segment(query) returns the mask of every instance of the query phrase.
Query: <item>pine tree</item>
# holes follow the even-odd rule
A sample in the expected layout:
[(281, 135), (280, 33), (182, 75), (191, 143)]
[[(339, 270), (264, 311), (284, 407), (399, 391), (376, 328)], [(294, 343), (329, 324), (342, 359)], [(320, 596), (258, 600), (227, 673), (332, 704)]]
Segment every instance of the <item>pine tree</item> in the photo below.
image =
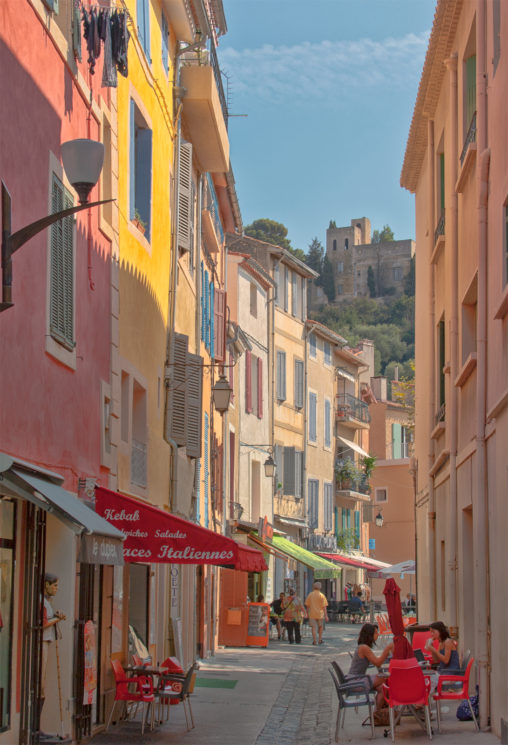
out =
[(330, 260), (326, 254), (323, 260), (323, 266), (321, 278), (321, 285), (327, 297), (329, 302), (333, 302), (335, 298), (335, 286), (333, 272), (333, 268)]
[(369, 291), (370, 298), (376, 298), (376, 287), (375, 276), (374, 271), (371, 265), (369, 264), (367, 274), (367, 283)]

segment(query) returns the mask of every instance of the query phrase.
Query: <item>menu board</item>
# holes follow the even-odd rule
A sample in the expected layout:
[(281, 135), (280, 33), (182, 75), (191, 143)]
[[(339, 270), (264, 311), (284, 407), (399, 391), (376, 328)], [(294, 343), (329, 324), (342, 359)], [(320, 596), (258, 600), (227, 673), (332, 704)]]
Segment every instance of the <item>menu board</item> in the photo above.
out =
[(269, 628), (270, 606), (265, 603), (248, 603), (248, 618), (247, 637), (246, 642), (247, 646), (267, 646), (269, 637)]

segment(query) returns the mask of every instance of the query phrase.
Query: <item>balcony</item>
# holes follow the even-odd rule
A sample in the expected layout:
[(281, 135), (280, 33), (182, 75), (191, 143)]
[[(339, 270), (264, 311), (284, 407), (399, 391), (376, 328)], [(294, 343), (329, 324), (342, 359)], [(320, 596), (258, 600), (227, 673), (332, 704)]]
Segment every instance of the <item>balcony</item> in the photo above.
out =
[(219, 207), (214, 185), (210, 174), (208, 174), (205, 183), (203, 204), (202, 217), (202, 224), (203, 232), (207, 241), (207, 246), (210, 252), (216, 252), (220, 250), (224, 243), (224, 233), (220, 218)]
[(332, 553), (336, 553), (337, 549), (337, 539), (335, 534), (330, 533), (325, 535), (312, 533), (307, 538), (307, 549), (311, 551), (319, 551)]
[(190, 138), (203, 171), (223, 173), (229, 171), (229, 142), (227, 130), (227, 109), (226, 100), (221, 80), (221, 75), (214, 48), (208, 52), (190, 53), (182, 55), (181, 83), (186, 91), (183, 101), (183, 113)]
[(305, 506), (305, 500), (297, 497), (279, 494), (274, 495), (274, 505), (273, 503), (274, 516), (279, 518), (292, 519), (303, 524), (306, 523)]
[(336, 416), (338, 422), (352, 429), (364, 429), (368, 428), (371, 419), (367, 404), (350, 394), (346, 393), (337, 395), (337, 403)]
[(469, 146), (471, 144), (476, 142), (476, 111), (472, 118), (469, 128), (468, 132), (465, 139), (463, 149), (460, 158), (461, 166), (463, 166)]
[(444, 211), (441, 215), (436, 228), (434, 236), (434, 243), (437, 244), (440, 237), (445, 235), (445, 215)]

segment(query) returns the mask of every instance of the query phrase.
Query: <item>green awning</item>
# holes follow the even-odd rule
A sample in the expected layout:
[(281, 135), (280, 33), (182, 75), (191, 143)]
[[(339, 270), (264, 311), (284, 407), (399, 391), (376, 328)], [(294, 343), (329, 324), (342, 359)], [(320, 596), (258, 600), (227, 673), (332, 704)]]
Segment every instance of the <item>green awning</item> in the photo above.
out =
[(312, 569), (316, 579), (326, 579), (337, 578), (341, 576), (341, 568), (329, 561), (280, 536), (273, 536), (272, 540), (272, 544), (275, 548)]

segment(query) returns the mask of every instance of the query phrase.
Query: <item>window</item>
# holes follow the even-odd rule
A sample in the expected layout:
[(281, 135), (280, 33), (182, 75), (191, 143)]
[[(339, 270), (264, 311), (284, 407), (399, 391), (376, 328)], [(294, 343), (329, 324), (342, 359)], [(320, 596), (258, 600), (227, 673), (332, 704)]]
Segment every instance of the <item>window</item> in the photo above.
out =
[(439, 205), (441, 215), (444, 211), (445, 207), (445, 158), (444, 153), (440, 153), (439, 156)]
[(344, 249), (347, 250), (349, 249), (349, 239), (347, 238), (345, 238), (344, 245)]
[(58, 13), (59, 11), (59, 0), (43, 0), (43, 2), (49, 10), (53, 11), (54, 13)]
[(151, 188), (152, 166), (152, 132), (132, 98), (131, 100), (130, 183), (130, 217), (132, 221), (136, 220), (139, 228), (144, 234), (145, 238), (150, 242), (151, 216)]
[(257, 287), (254, 283), (250, 283), (250, 314), (255, 318), (257, 318), (257, 297), (258, 293), (257, 291)]
[(281, 289), (280, 285), (281, 281), (280, 274), (280, 267), (279, 262), (275, 262), (274, 269), (275, 293), (275, 304), (280, 307), (281, 305)]
[(204, 417), (204, 509), (205, 527), (209, 528), (209, 454), (210, 450), (209, 435), (209, 416), (207, 412), (205, 412)]
[(310, 530), (314, 530), (318, 528), (319, 516), (319, 481), (314, 479), (309, 479), (308, 484), (308, 522)]
[(336, 251), (337, 249), (337, 240), (335, 239), (333, 239), (333, 250)]
[(332, 364), (331, 351), (331, 346), (329, 342), (324, 342), (324, 362), (327, 366)]
[(226, 322), (226, 292), (212, 287), (212, 292), (214, 300), (211, 312), (213, 311), (213, 324), (212, 328), (213, 338), (213, 346), (211, 350), (211, 354), (216, 361), (225, 362), (225, 356)]
[(400, 459), (402, 456), (401, 451), (402, 447), (402, 440), (401, 427), (400, 423), (392, 423), (391, 427), (392, 433), (392, 459)]
[(473, 55), (465, 60), (465, 130), (467, 134), (474, 115), (476, 111), (476, 55)]
[(132, 431), (131, 454), (131, 482), (142, 487), (147, 487), (147, 391), (135, 380), (133, 380), (132, 395)]
[(492, 12), (493, 24), (493, 59), (494, 75), (496, 71), (499, 61), (501, 51), (500, 36), (501, 15), (500, 10), (501, 4), (501, 0), (493, 0), (493, 8)]
[(337, 263), (337, 269), (338, 273), (343, 273), (344, 269), (344, 263), (341, 261)]
[(313, 333), (309, 337), (309, 351), (310, 357), (315, 358), (317, 357), (317, 344), (316, 337)]
[(504, 210), (504, 259), (503, 263), (504, 281), (504, 285), (508, 284), (508, 205), (505, 205)]
[(302, 277), (301, 280), (301, 287), (300, 310), (300, 319), (304, 321), (306, 320), (307, 306), (306, 282), (306, 279)]
[(400, 267), (393, 267), (392, 272), (393, 280), (396, 281), (401, 281), (402, 279), (402, 268)]
[(295, 360), (294, 367), (294, 405), (296, 409), (302, 409), (304, 405), (304, 364), (302, 360)]
[(202, 399), (203, 357), (188, 352), (188, 336), (176, 333), (171, 336), (169, 375), (167, 380), (166, 397), (165, 433), (166, 440), (173, 440), (179, 446), (186, 446), (186, 455), (191, 458), (197, 458), (201, 457), (202, 437)]
[(137, 16), (138, 36), (148, 61), (151, 62), (150, 53), (150, 36), (149, 13), (149, 0), (137, 0)]
[(445, 321), (443, 317), (438, 324), (438, 342), (439, 346), (438, 353), (438, 380), (439, 384), (438, 386), (439, 400), (440, 416), (440, 421), (444, 419), (445, 393), (445, 374), (444, 370), (445, 364)]
[(302, 490), (303, 468), (303, 451), (299, 451), (295, 450), (295, 489), (294, 496), (297, 498), (302, 498), (303, 494)]
[(375, 502), (378, 503), (384, 503), (388, 501), (387, 498), (387, 489), (385, 488), (376, 488), (375, 491)]
[[(50, 241), (50, 284), (49, 307), (50, 335), (67, 349), (73, 350), (75, 346), (74, 333), (74, 220), (72, 216), (58, 221), (51, 226)], [(53, 175), (51, 200), (53, 213), (72, 207), (73, 203), (72, 197), (57, 177)]]
[(246, 396), (246, 413), (255, 413), (257, 417), (261, 419), (263, 415), (262, 359), (254, 355), (248, 350), (245, 356), (245, 370), (246, 376), (245, 380)]
[(298, 276), (295, 272), (291, 272), (291, 311), (293, 316), (297, 316), (298, 310)]
[[(204, 263), (201, 262), (201, 339), (204, 343), (211, 357), (215, 357), (216, 330), (215, 328), (216, 316), (219, 323), (224, 324), (224, 318), (221, 314), (220, 307), (223, 313), (225, 314), (225, 294), (221, 290), (223, 297), (223, 302), (216, 301), (216, 293), (213, 281), (210, 281), (209, 272), (204, 267)], [(225, 334), (223, 332), (221, 338), (221, 359), (223, 359), (225, 338)]]
[(405, 426), (401, 426), (401, 458), (409, 458), (409, 452), (410, 444), (412, 441), (411, 433), (409, 429)]
[(289, 303), (288, 305), (289, 285), (289, 271), (287, 266), (284, 266), (284, 305), (284, 311), (288, 312)]
[(161, 31), (162, 37), (161, 46), (162, 64), (167, 76), (169, 72), (169, 52), (168, 48), (169, 38), (169, 30), (167, 21), (164, 13), (162, 13)]
[(309, 391), (309, 441), (315, 443), (317, 440), (317, 394)]
[(329, 399), (325, 399), (324, 404), (324, 443), (325, 447), (331, 447), (331, 402)]
[(338, 295), (342, 295), (343, 293), (343, 287), (340, 283), (337, 287), (337, 293)]
[(278, 350), (277, 353), (276, 385), (276, 393), (278, 402), (286, 400), (286, 352)]
[(462, 301), (461, 338), (462, 364), (465, 363), (470, 355), (475, 353), (477, 348), (477, 340), (476, 336), (477, 328), (477, 277), (476, 274), (466, 293)]
[(354, 514), (354, 530), (355, 534), (356, 544), (359, 548), (360, 544), (360, 511), (355, 509)]
[(329, 532), (333, 529), (333, 488), (331, 483), (324, 483), (324, 531)]

